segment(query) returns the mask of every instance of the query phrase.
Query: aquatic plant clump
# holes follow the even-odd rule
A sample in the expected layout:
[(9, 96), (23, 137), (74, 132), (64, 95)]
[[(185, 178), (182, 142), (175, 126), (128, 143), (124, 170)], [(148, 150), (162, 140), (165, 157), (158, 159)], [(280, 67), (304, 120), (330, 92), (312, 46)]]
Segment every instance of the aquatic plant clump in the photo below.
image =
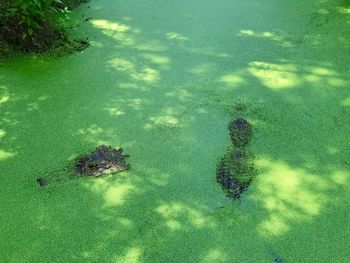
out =
[(229, 123), (228, 127), (232, 143), (236, 146), (238, 147), (242, 147), (247, 145), (250, 141), (252, 136), (252, 127), (250, 123), (246, 120), (242, 118), (237, 118)]
[(130, 157), (127, 155), (123, 155), (123, 148), (112, 148), (111, 146), (101, 145), (95, 149), (92, 153), (85, 155), (78, 159), (76, 161), (74, 166), (77, 173), (82, 175), (93, 176), (97, 177), (98, 176), (124, 171), (129, 169), (130, 165), (126, 161), (126, 157)]

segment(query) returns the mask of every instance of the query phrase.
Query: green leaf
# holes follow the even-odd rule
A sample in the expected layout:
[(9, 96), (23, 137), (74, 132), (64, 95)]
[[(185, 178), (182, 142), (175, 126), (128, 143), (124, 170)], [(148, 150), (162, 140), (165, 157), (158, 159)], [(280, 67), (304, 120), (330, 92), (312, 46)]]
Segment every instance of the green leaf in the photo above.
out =
[(33, 32), (33, 29), (32, 28), (28, 28), (28, 35), (31, 36), (32, 36)]

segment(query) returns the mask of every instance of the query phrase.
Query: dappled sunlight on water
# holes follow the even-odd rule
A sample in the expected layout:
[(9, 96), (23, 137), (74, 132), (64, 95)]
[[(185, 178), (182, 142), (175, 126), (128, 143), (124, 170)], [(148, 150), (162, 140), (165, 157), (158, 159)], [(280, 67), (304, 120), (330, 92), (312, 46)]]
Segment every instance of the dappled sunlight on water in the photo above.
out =
[(0, 149), (0, 161), (6, 160), (14, 157), (16, 154), (12, 152), (9, 152), (5, 150)]
[(113, 184), (109, 183), (105, 180), (96, 180), (92, 186), (92, 190), (94, 191), (98, 194), (102, 193), (105, 203), (106, 206), (117, 206), (125, 204), (125, 203), (128, 199), (127, 197), (137, 190), (130, 182), (121, 182), (121, 180), (117, 181), (119, 182)]
[[(315, 10), (315, 5), (301, 1), (285, 3), (250, 1), (159, 2), (139, 1), (133, 2), (103, 0), (79, 11), (94, 18), (80, 29), (92, 39), (93, 45), (80, 54), (60, 59), (21, 58), (5, 66), (0, 75), (0, 166), (9, 172), (3, 194), (9, 201), (1, 205), (11, 217), (0, 219), (7, 224), (15, 222), (0, 239), (8, 250), (35, 262), (43, 258), (53, 262), (58, 254), (67, 262), (82, 259), (91, 262), (225, 262), (273, 262), (276, 253), (289, 262), (310, 262), (326, 251), (338, 262), (336, 247), (342, 247), (346, 242), (334, 240), (334, 247), (324, 243), (317, 245), (320, 234), (325, 239), (331, 238), (333, 233), (346, 227), (350, 182), (347, 140), (350, 99), (346, 90), (350, 83), (347, 53), (349, 44), (345, 19), (349, 15), (345, 7), (336, 12), (325, 7), (327, 1), (322, 1), (322, 10)], [(240, 200), (232, 201), (226, 197), (215, 178), (216, 165), (230, 142), (227, 127), (229, 119), (245, 117), (254, 125), (254, 137), (250, 146), (256, 157), (257, 178)], [(127, 172), (99, 178), (81, 178), (38, 188), (34, 181), (46, 170), (50, 171), (101, 144), (123, 147), (130, 158), (131, 169)], [(337, 33), (336, 28), (342, 28), (343, 33)], [(318, 232), (320, 221), (324, 228)]]
[(261, 203), (268, 213), (268, 218), (261, 222), (258, 228), (264, 235), (279, 235), (283, 234), (289, 230), (289, 223), (294, 220), (303, 221), (312, 219), (313, 216), (317, 216), (330, 201), (329, 192), (332, 188), (329, 183), (329, 178), (324, 178), (320, 175), (312, 174), (302, 169), (297, 169), (289, 167), (286, 163), (278, 162), (272, 160), (258, 159), (257, 162), (258, 167), (263, 171), (260, 175), (260, 180), (257, 181), (257, 191), (251, 195), (256, 202)]
[(160, 205), (156, 208), (156, 212), (160, 214), (163, 218), (165, 224), (169, 229), (174, 231), (179, 230), (184, 230), (191, 226), (197, 228), (210, 228), (215, 227), (215, 223), (208, 217), (201, 212), (181, 203), (175, 202), (173, 203), (165, 203)]
[(111, 261), (114, 262), (124, 262), (137, 263), (142, 262), (143, 250), (143, 249), (137, 246), (133, 246), (133, 247), (128, 248), (124, 256), (116, 257)]
[(229, 87), (238, 87), (243, 84), (246, 84), (246, 78), (255, 77), (263, 86), (274, 90), (296, 88), (302, 88), (306, 85), (314, 85), (316, 89), (321, 85), (326, 85), (333, 87), (345, 88), (350, 83), (349, 78), (345, 78), (343, 75), (328, 67), (314, 66), (300, 66), (296, 64), (283, 61), (280, 63), (270, 63), (258, 61), (249, 62), (246, 70), (241, 70), (222, 76), (217, 80), (222, 83), (223, 83)]
[(296, 87), (300, 85), (299, 77), (296, 72), (296, 65), (288, 64), (282, 64), (282, 65), (260, 62), (257, 61), (249, 63), (248, 72), (253, 76), (260, 80), (264, 86), (273, 89), (287, 88), (291, 88)]
[(0, 104), (6, 103), (10, 98), (10, 95), (6, 87), (4, 86), (0, 86)]

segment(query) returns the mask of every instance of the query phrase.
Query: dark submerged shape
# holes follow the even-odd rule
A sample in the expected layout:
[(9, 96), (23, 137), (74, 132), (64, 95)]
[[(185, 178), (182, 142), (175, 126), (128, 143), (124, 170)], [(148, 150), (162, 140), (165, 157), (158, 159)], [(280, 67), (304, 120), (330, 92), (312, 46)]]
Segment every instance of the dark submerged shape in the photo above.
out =
[(250, 141), (252, 136), (252, 127), (250, 123), (246, 120), (242, 118), (237, 118), (229, 123), (228, 127), (232, 143), (236, 146), (238, 147), (242, 147), (247, 145)]
[(47, 185), (48, 183), (46, 179), (44, 178), (39, 178), (35, 181), (42, 187), (43, 187)]
[(84, 175), (97, 177), (98, 176), (124, 171), (129, 169), (130, 165), (126, 163), (126, 157), (130, 157), (127, 155), (123, 155), (123, 148), (112, 148), (111, 146), (101, 145), (95, 149), (92, 153), (85, 155), (77, 159), (74, 166), (77, 173)]
[(254, 160), (253, 156), (245, 151), (240, 149), (241, 150), (236, 150), (230, 151), (223, 157), (217, 169), (217, 180), (230, 197), (235, 198), (239, 198), (243, 192), (247, 189), (253, 180), (254, 176)]

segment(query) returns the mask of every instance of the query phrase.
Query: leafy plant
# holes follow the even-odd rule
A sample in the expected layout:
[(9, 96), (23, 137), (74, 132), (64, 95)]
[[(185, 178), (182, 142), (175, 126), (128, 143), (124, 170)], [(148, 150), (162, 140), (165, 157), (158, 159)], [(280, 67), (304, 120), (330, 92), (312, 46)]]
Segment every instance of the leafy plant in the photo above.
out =
[(68, 10), (87, 0), (0, 0), (0, 53), (6, 49), (1, 47), (9, 47), (14, 50), (25, 52), (35, 52), (40, 53), (45, 52), (52, 48), (62, 46), (69, 47), (80, 50), (81, 48), (86, 47), (88, 43), (72, 40), (66, 34), (64, 26), (71, 18), (67, 15), (71, 12)]
[(43, 25), (49, 23), (53, 23), (55, 18), (59, 13), (63, 13), (67, 12), (67, 8), (62, 8), (58, 6), (63, 4), (63, 2), (59, 0), (19, 0), (13, 1), (6, 1), (1, 8), (0, 6), (1, 15), (0, 20), (4, 22), (8, 19), (11, 19), (16, 21), (18, 27), (22, 29), (22, 39), (25, 39), (33, 35), (36, 30), (42, 29)]

